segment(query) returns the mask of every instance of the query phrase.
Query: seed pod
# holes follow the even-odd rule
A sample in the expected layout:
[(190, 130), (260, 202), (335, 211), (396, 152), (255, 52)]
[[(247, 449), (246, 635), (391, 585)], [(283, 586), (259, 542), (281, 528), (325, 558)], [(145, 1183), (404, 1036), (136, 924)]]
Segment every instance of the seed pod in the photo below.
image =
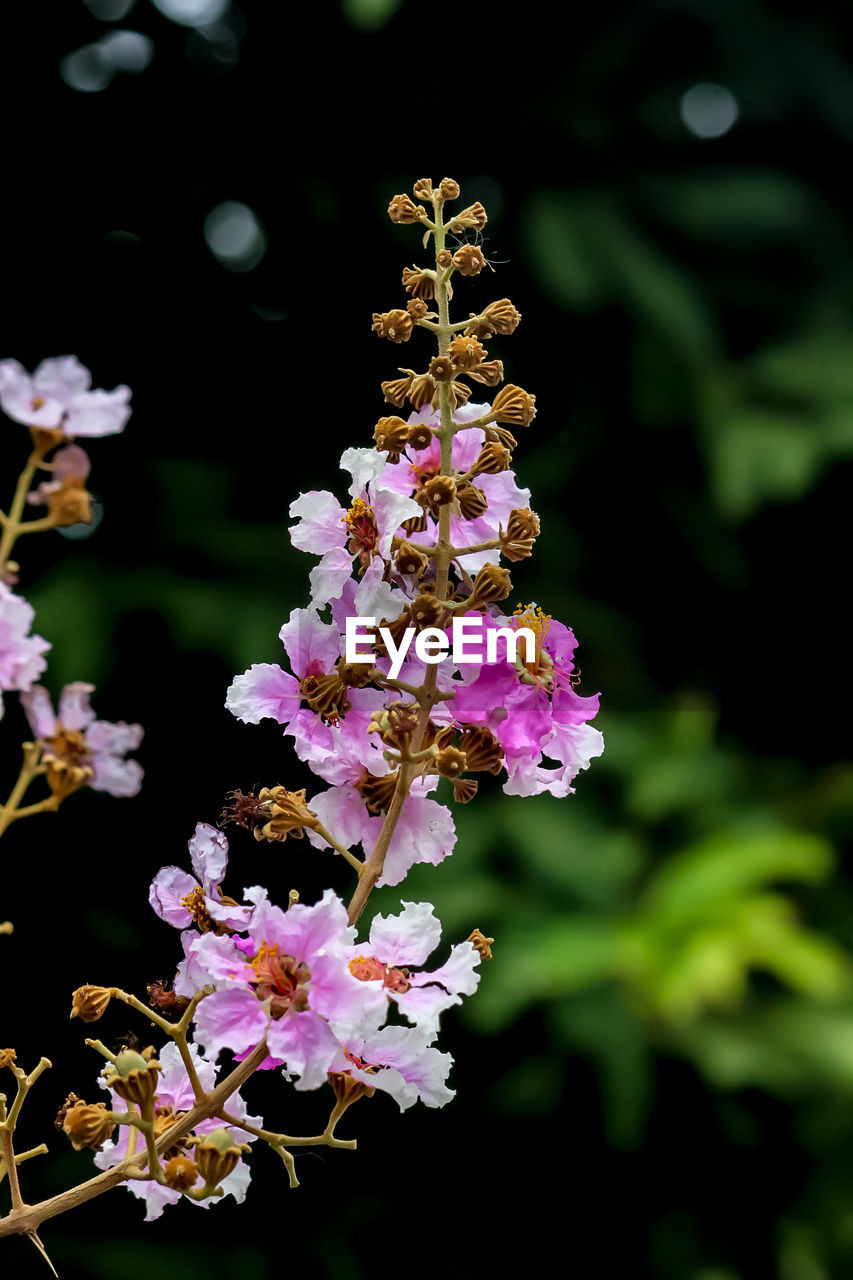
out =
[(465, 753), (454, 746), (447, 746), (439, 751), (433, 761), (434, 767), (441, 776), (456, 779), (465, 771), (467, 762)]
[(414, 375), (408, 394), (408, 398), (413, 407), (418, 410), (431, 401), (434, 394), (437, 395), (437, 385), (434, 379), (428, 374)]
[(537, 515), (528, 509), (515, 509), (511, 511), (506, 530), (501, 527), (499, 533), (502, 554), (511, 561), (517, 561), (529, 557), (532, 553), (535, 541), (540, 531), (540, 522)]
[(339, 1104), (351, 1105), (362, 1097), (373, 1097), (375, 1089), (356, 1079), (347, 1072), (328, 1073), (328, 1081), (333, 1089), (336, 1099)]
[(408, 195), (400, 194), (393, 197), (388, 207), (388, 214), (391, 221), (397, 224), (409, 225), (422, 221), (426, 218), (426, 210), (420, 205), (415, 205)]
[(422, 630), (428, 627), (441, 627), (446, 618), (447, 610), (443, 602), (439, 601), (436, 596), (428, 592), (421, 592), (411, 605), (411, 622), (417, 630)]
[(457, 181), (446, 177), (441, 180), (438, 191), (439, 198), (442, 203), (458, 199), (460, 192), (460, 187)]
[(454, 376), (454, 368), (452, 360), (449, 355), (440, 355), (432, 358), (429, 365), (429, 375), (439, 382), (448, 382), (452, 380)]
[(424, 178), (418, 180), (414, 185), (413, 191), (416, 199), (426, 201), (430, 201), (433, 196), (433, 189), (431, 179)]
[(418, 547), (404, 539), (397, 550), (394, 563), (398, 572), (405, 575), (421, 575), (428, 567), (429, 559)]
[(307, 677), (300, 682), (300, 693), (312, 709), (329, 721), (336, 721), (348, 711), (352, 704), (347, 698), (346, 686), (337, 672), (324, 675)]
[(471, 323), (465, 330), (466, 335), (471, 335), (480, 338), (487, 338), (496, 333), (507, 335), (514, 331), (521, 319), (521, 315), (509, 299), (505, 298), (489, 304), (479, 316), (472, 316)]
[(489, 442), (496, 442), (501, 444), (506, 448), (512, 451), (518, 446), (518, 441), (508, 429), (491, 423), (485, 430), (485, 439)]
[(480, 452), (471, 469), (473, 477), (483, 474), (498, 474), (510, 468), (512, 457), (508, 449), (498, 443), (488, 443), (483, 445)]
[(181, 1192), (187, 1192), (199, 1179), (199, 1169), (196, 1163), (187, 1156), (179, 1154), (166, 1161), (163, 1167), (165, 1183), (168, 1187)]
[(447, 249), (442, 249), (437, 256), (437, 265), (442, 268), (445, 269), (451, 265), (452, 259), (452, 253)]
[(71, 1018), (79, 1017), (83, 1022), (93, 1022), (99, 1020), (108, 1007), (111, 997), (111, 993), (107, 988), (91, 985), (84, 985), (74, 991), (72, 995), (72, 1005)]
[(376, 711), (371, 714), (367, 733), (376, 732), (386, 745), (397, 750), (403, 755), (407, 755), (419, 722), (419, 708), (417, 702), (405, 703), (401, 702), (391, 703), (388, 707)]
[(485, 492), (468, 481), (463, 482), (457, 482), (457, 499), (459, 503), (461, 515), (466, 519), (471, 520), (478, 518), (488, 509), (488, 503)]
[(120, 1052), (112, 1066), (114, 1073), (106, 1078), (107, 1085), (126, 1101), (135, 1103), (144, 1112), (153, 1101), (157, 1087), (157, 1078), (160, 1071), (160, 1064), (155, 1060), (148, 1061), (134, 1050), (125, 1049)]
[(459, 381), (454, 381), (449, 388), (449, 397), (452, 409), (454, 410), (458, 407), (467, 403), (471, 395), (471, 388)]
[(422, 423), (409, 425), (408, 432), (407, 443), (408, 447), (418, 451), (425, 449), (432, 443), (433, 437), (433, 433), (431, 429), (428, 425)]
[(195, 1144), (195, 1154), (197, 1167), (203, 1178), (206, 1186), (216, 1187), (234, 1170), (243, 1152), (249, 1151), (248, 1145), (236, 1144), (226, 1129), (217, 1129), (205, 1135)]
[(456, 494), (456, 484), (454, 478), (447, 475), (439, 474), (432, 477), (423, 487), (429, 506), (433, 512), (437, 512), (440, 507), (448, 505), (454, 501)]
[(292, 792), (280, 785), (271, 788), (262, 788), (258, 795), (259, 807), (258, 823), (253, 828), (253, 835), (257, 841), (283, 842), (290, 836), (302, 839), (304, 827), (315, 830), (319, 822), (317, 815), (306, 806), (306, 789)]
[(429, 309), (425, 301), (420, 298), (413, 298), (406, 304), (406, 310), (409, 316), (415, 321), (422, 319), (429, 314)]
[(413, 329), (413, 320), (407, 311), (396, 309), (386, 313), (374, 313), (373, 318), (372, 329), (380, 336), (396, 343), (406, 342), (410, 339)]

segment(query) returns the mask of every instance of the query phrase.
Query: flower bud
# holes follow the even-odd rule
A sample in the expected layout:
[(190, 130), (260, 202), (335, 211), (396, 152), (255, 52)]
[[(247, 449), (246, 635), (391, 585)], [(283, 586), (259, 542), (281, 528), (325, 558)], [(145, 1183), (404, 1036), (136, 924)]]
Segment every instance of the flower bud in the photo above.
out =
[(431, 200), (434, 194), (431, 179), (425, 178), (417, 180), (414, 185), (413, 192), (416, 199), (427, 201)]
[(80, 1150), (85, 1147), (97, 1151), (101, 1150), (104, 1142), (110, 1139), (117, 1125), (116, 1120), (108, 1113), (106, 1103), (88, 1104), (70, 1094), (69, 1099), (74, 1099), (70, 1107), (67, 1102), (57, 1117), (57, 1123), (70, 1139), (75, 1150)]
[(452, 360), (449, 355), (441, 355), (431, 358), (429, 366), (429, 374), (438, 382), (448, 382), (452, 380), (454, 376), (454, 368)]
[(472, 276), (478, 274), (486, 264), (485, 258), (480, 248), (476, 245), (466, 244), (456, 251), (452, 258), (452, 265), (462, 276)]
[(404, 268), (402, 276), (402, 283), (406, 292), (410, 294), (413, 299), (421, 299), (427, 302), (435, 298), (436, 274), (434, 270), (424, 269), (414, 266), (410, 268)]
[(472, 520), (481, 516), (488, 509), (488, 502), (485, 492), (468, 481), (457, 482), (457, 497), (461, 514), (465, 519)]
[(338, 1104), (349, 1106), (362, 1097), (373, 1097), (376, 1088), (371, 1087), (356, 1079), (346, 1072), (340, 1073), (329, 1073), (328, 1081), (333, 1089)]
[(535, 397), (514, 384), (507, 384), (498, 393), (491, 407), (491, 412), (497, 422), (513, 425), (529, 426), (535, 415)]
[(507, 429), (501, 426), (493, 424), (489, 424), (485, 430), (485, 438), (487, 442), (498, 442), (511, 451), (517, 448), (518, 442), (515, 436)]
[(439, 751), (433, 760), (433, 764), (439, 774), (450, 779), (455, 779), (464, 772), (467, 763), (465, 753), (454, 746), (447, 746)]
[(368, 810), (372, 813), (387, 812), (393, 800), (399, 775), (399, 770), (395, 770), (385, 775), (378, 777), (370, 774), (365, 770), (355, 786), (365, 803)]
[(110, 990), (100, 986), (84, 985), (74, 991), (72, 995), (72, 1005), (71, 1018), (79, 1017), (83, 1022), (93, 1022), (100, 1019), (108, 1006), (111, 998)]
[(540, 522), (537, 515), (528, 509), (514, 509), (510, 514), (506, 530), (500, 527), (499, 534), (502, 554), (510, 561), (516, 561), (529, 557), (532, 553), (535, 541), (540, 532)]
[(106, 1077), (106, 1085), (126, 1101), (136, 1103), (143, 1111), (151, 1104), (156, 1093), (160, 1064), (154, 1059), (148, 1061), (140, 1054), (133, 1050), (125, 1049), (120, 1052), (112, 1065), (113, 1074)]
[(437, 265), (441, 268), (445, 269), (451, 265), (452, 259), (452, 253), (447, 249), (442, 249), (437, 256)]
[(407, 442), (407, 446), (417, 451), (425, 449), (432, 443), (433, 437), (432, 429), (428, 425), (420, 423), (409, 425)]
[(425, 318), (429, 313), (429, 309), (425, 301), (420, 298), (413, 298), (407, 303), (406, 308), (407, 314), (415, 321)]
[(405, 575), (421, 575), (428, 567), (429, 559), (418, 547), (403, 539), (397, 550), (394, 563), (398, 572)]
[(5, 1049), (0, 1049), (0, 1069), (11, 1068), (16, 1061), (17, 1057), (16, 1051), (10, 1047)]
[(456, 482), (452, 476), (437, 474), (429, 479), (423, 487), (423, 491), (426, 495), (429, 506), (434, 512), (443, 506), (448, 505), (454, 501), (456, 494)]
[(451, 341), (448, 348), (448, 353), (456, 370), (466, 371), (475, 368), (481, 364), (486, 353), (479, 341), (473, 338), (461, 336)]
[(388, 214), (391, 221), (397, 224), (409, 225), (424, 220), (426, 216), (426, 210), (420, 205), (415, 205), (408, 195), (400, 194), (393, 197), (388, 207)]
[(487, 222), (487, 213), (480, 202), (475, 202), (455, 215), (449, 224), (449, 229), (453, 234), (469, 228), (474, 228), (478, 230), (483, 230)]
[(442, 203), (458, 199), (460, 194), (460, 185), (454, 180), (446, 177), (441, 180), (438, 191), (439, 198)]
[(372, 329), (381, 337), (397, 343), (405, 342), (410, 339), (413, 329), (413, 318), (405, 311), (396, 309), (386, 313), (374, 313), (373, 318)]
[(488, 604), (505, 599), (511, 594), (512, 586), (510, 575), (506, 569), (487, 563), (477, 574), (471, 595), (466, 602), (468, 609), (482, 608)]
[(394, 463), (399, 461), (401, 452), (407, 443), (408, 431), (408, 424), (398, 416), (380, 418), (374, 429), (373, 435), (377, 451), (388, 453), (388, 461)]
[(404, 756), (408, 754), (412, 739), (417, 730), (419, 719), (419, 708), (417, 703), (394, 702), (386, 708), (371, 713), (368, 733), (377, 732), (384, 743), (388, 746), (396, 749)]
[(489, 386), (494, 386), (503, 380), (503, 363), (500, 359), (484, 362), (469, 371), (469, 376), (476, 381)]
[(385, 401), (398, 407), (402, 407), (406, 399), (414, 376), (411, 371), (402, 371), (407, 375), (402, 378), (385, 381), (380, 384)]
[(412, 603), (410, 607), (412, 624), (419, 630), (434, 626), (441, 627), (446, 619), (447, 611), (445, 604), (438, 600), (436, 596), (428, 592), (422, 592)]
[(498, 474), (509, 469), (512, 459), (510, 452), (502, 445), (491, 442), (483, 445), (481, 450), (471, 469), (472, 476), (475, 477), (481, 474)]
[(234, 1170), (242, 1153), (250, 1150), (246, 1144), (236, 1144), (228, 1131), (221, 1128), (209, 1133), (199, 1140), (195, 1147), (196, 1164), (207, 1186), (216, 1187)]
[(428, 374), (414, 375), (408, 393), (408, 397), (410, 402), (417, 411), (432, 400), (434, 395), (437, 395), (437, 385), (434, 378)]
[(189, 1157), (179, 1154), (166, 1161), (162, 1168), (166, 1185), (174, 1190), (181, 1192), (186, 1192), (198, 1182), (199, 1172), (198, 1165)]
[(505, 298), (489, 304), (479, 316), (472, 316), (471, 324), (466, 328), (465, 333), (481, 338), (488, 338), (494, 333), (505, 335), (512, 334), (520, 321), (521, 315), (509, 299)]
[(476, 772), (487, 771), (496, 775), (501, 771), (504, 753), (499, 741), (489, 729), (484, 726), (466, 728), (461, 735), (459, 746), (466, 756), (468, 771)]
[(484, 959), (492, 959), (491, 945), (495, 940), (494, 938), (485, 936), (479, 928), (475, 928), (466, 941), (471, 942), (475, 950), (479, 952), (480, 956)]

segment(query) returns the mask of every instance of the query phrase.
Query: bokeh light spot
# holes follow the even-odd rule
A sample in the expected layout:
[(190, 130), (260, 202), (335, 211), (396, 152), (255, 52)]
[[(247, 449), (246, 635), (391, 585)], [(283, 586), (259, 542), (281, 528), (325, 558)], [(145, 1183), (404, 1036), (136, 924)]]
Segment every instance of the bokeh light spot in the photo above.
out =
[(80, 48), (63, 58), (60, 63), (60, 75), (64, 82), (71, 88), (79, 92), (90, 93), (98, 92), (107, 89), (113, 78), (116, 69), (98, 44), (90, 44)]
[(246, 204), (234, 201), (226, 201), (212, 209), (207, 215), (204, 225), (204, 238), (210, 250), (220, 263), (232, 271), (249, 271), (259, 264), (266, 250), (266, 238), (255, 214)]
[(229, 0), (151, 0), (158, 10), (173, 21), (185, 26), (203, 26), (218, 21), (227, 10)]
[(127, 30), (117, 30), (106, 34), (99, 42), (99, 46), (107, 60), (117, 69), (132, 74), (138, 74), (145, 70), (152, 60), (154, 51), (153, 41), (148, 37), (138, 32)]
[(733, 93), (723, 86), (707, 82), (695, 84), (685, 92), (680, 103), (681, 118), (686, 128), (697, 137), (707, 139), (721, 137), (731, 129), (740, 113), (738, 103)]
[(107, 22), (119, 21), (125, 18), (134, 7), (136, 0), (83, 0), (87, 8), (97, 19)]

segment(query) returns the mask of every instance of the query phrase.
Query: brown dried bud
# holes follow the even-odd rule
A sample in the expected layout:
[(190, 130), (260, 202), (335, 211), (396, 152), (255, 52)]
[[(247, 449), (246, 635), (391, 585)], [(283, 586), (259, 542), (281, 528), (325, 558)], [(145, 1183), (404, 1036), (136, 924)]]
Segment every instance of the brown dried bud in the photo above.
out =
[(434, 379), (428, 374), (414, 375), (408, 394), (408, 398), (415, 409), (419, 410), (426, 404), (431, 402), (434, 395), (437, 395), (437, 385)]
[(503, 750), (499, 741), (489, 729), (484, 726), (466, 728), (460, 736), (460, 749), (464, 751), (467, 759), (467, 769), (471, 772), (489, 772), (497, 775), (501, 770), (503, 759)]
[(415, 321), (422, 319), (429, 314), (429, 309), (425, 301), (419, 298), (413, 298), (407, 303), (406, 310), (409, 316)]
[(417, 546), (405, 540), (400, 544), (395, 557), (395, 567), (399, 573), (406, 575), (421, 575), (429, 565), (429, 559)]
[(540, 532), (540, 522), (537, 515), (528, 509), (515, 509), (511, 511), (506, 530), (501, 527), (499, 533), (502, 554), (511, 561), (517, 561), (529, 557), (532, 553), (535, 541)]
[(414, 266), (410, 268), (403, 268), (402, 283), (406, 291), (414, 299), (421, 299), (427, 302), (435, 298), (436, 274), (434, 270), (420, 268)]
[(442, 249), (437, 256), (437, 265), (441, 268), (445, 269), (451, 265), (452, 259), (452, 253), (447, 249)]
[(454, 180), (446, 177), (442, 179), (438, 189), (439, 198), (442, 203), (458, 199), (460, 192), (460, 185)]
[(467, 763), (465, 753), (454, 746), (447, 746), (439, 751), (432, 762), (434, 767), (440, 775), (453, 779), (459, 777), (464, 771)]
[(457, 482), (457, 498), (462, 516), (469, 520), (475, 519), (482, 515), (488, 507), (488, 503), (485, 492), (468, 481)]
[(454, 215), (449, 224), (450, 232), (457, 233), (468, 228), (475, 228), (482, 231), (487, 223), (487, 213), (480, 202), (476, 202)]
[(252, 830), (257, 841), (283, 842), (291, 835), (295, 838), (303, 838), (303, 828), (316, 829), (319, 822), (318, 816), (305, 805), (306, 789), (291, 792), (280, 785), (271, 788), (262, 788), (258, 796), (259, 804), (266, 817)]
[(510, 575), (506, 569), (487, 563), (477, 574), (472, 593), (466, 602), (468, 609), (479, 609), (490, 603), (505, 599), (511, 594), (512, 586)]
[(367, 1085), (345, 1072), (328, 1074), (328, 1081), (333, 1089), (338, 1104), (351, 1105), (362, 1097), (373, 1097), (375, 1089)]
[(149, 1107), (155, 1096), (157, 1088), (157, 1078), (160, 1071), (160, 1064), (155, 1060), (147, 1061), (142, 1055), (131, 1049), (125, 1049), (120, 1052), (112, 1065), (113, 1074), (106, 1078), (107, 1085), (122, 1098), (139, 1106), (143, 1111)]
[(439, 474), (430, 478), (423, 487), (430, 508), (434, 511), (453, 502), (456, 495), (456, 483), (453, 477), (447, 475)]
[(87, 1148), (97, 1151), (101, 1150), (104, 1142), (110, 1139), (117, 1125), (115, 1119), (107, 1113), (106, 1103), (88, 1104), (78, 1098), (68, 1105), (74, 1095), (70, 1095), (57, 1117), (57, 1126), (62, 1128), (71, 1141), (75, 1150)]
[(372, 329), (381, 337), (397, 343), (405, 342), (410, 339), (413, 329), (413, 320), (407, 311), (396, 309), (386, 313), (374, 313), (373, 318)]
[(380, 777), (374, 776), (365, 771), (360, 779), (355, 785), (370, 812), (374, 813), (387, 812), (393, 800), (399, 775), (399, 769)]
[(491, 945), (496, 939), (486, 936), (476, 927), (467, 939), (483, 959), (492, 959)]
[(476, 245), (466, 244), (455, 252), (452, 259), (453, 266), (462, 276), (472, 276), (478, 274), (486, 264), (485, 258), (480, 248)]
[(399, 461), (401, 452), (407, 443), (408, 431), (408, 424), (398, 416), (380, 418), (374, 429), (373, 435), (377, 451), (384, 452), (389, 455), (388, 461), (393, 463)]
[(491, 411), (496, 421), (512, 425), (529, 426), (535, 415), (535, 397), (514, 384), (508, 384), (499, 391), (492, 404)]
[(383, 381), (380, 385), (385, 401), (398, 407), (402, 407), (407, 397), (414, 375), (409, 371), (403, 371), (408, 375), (398, 379)]
[[(405, 606), (396, 620), (390, 622), (383, 618), (380, 623), (380, 628), (386, 628), (395, 646), (399, 647), (402, 637), (410, 623), (410, 616), (409, 607)], [(386, 646), (380, 642), (376, 647), (379, 652), (387, 652)]]
[(354, 663), (348, 663), (341, 661), (338, 667), (339, 676), (348, 687), (357, 688), (363, 688), (372, 682), (371, 665), (369, 661)]
[(190, 1002), (188, 998), (179, 995), (172, 990), (164, 980), (158, 980), (147, 985), (146, 989), (149, 1003), (153, 1008), (163, 1012), (174, 1010), (179, 1013), (188, 1007)]
[(505, 335), (511, 334), (517, 328), (521, 315), (509, 299), (505, 298), (490, 303), (479, 316), (472, 316), (471, 323), (464, 332), (480, 338), (488, 338), (494, 333)]
[(195, 1154), (197, 1167), (203, 1178), (206, 1186), (216, 1187), (234, 1170), (243, 1152), (247, 1152), (250, 1148), (245, 1144), (236, 1144), (228, 1131), (223, 1128), (204, 1135), (195, 1146)]
[(493, 387), (503, 380), (503, 363), (500, 359), (487, 362), (483, 362), (469, 372), (469, 376), (477, 382)]
[(0, 1069), (11, 1068), (16, 1061), (17, 1057), (16, 1051), (10, 1048), (0, 1050)]
[(388, 207), (388, 215), (393, 223), (409, 225), (426, 219), (426, 210), (420, 205), (415, 205), (408, 195), (400, 194), (393, 197)]
[[(416, 517), (412, 517), (405, 521), (401, 526), (407, 535), (410, 535), (417, 532), (424, 532), (427, 528), (428, 523), (424, 504), (422, 503), (424, 510), (422, 515)], [(396, 644), (399, 637), (394, 637)], [(418, 500), (417, 494), (414, 500)]]
[(437, 599), (434, 595), (428, 592), (422, 592), (412, 603), (410, 607), (412, 625), (418, 630), (422, 630), (428, 627), (441, 627), (446, 620), (447, 610), (445, 604)]
[(513, 457), (505, 446), (491, 442), (483, 445), (480, 452), (471, 469), (472, 477), (482, 474), (498, 474), (509, 469)]
[(483, 347), (476, 339), (459, 336), (449, 344), (448, 353), (455, 369), (465, 371), (475, 368), (481, 364), (486, 353)]
[(440, 355), (432, 358), (429, 365), (429, 373), (436, 381), (443, 382), (448, 382), (452, 380), (454, 376), (454, 370), (453, 363), (449, 355)]
[(408, 436), (407, 441), (408, 447), (418, 451), (425, 449), (432, 443), (433, 437), (432, 429), (426, 424), (420, 423), (410, 425), (408, 429)]
[(99, 1020), (107, 1009), (111, 998), (111, 993), (109, 989), (100, 986), (90, 985), (84, 985), (74, 991), (72, 995), (72, 1005), (71, 1018), (79, 1017), (82, 1021), (87, 1023)]
[(460, 804), (468, 804), (475, 796), (479, 788), (479, 785), (476, 779), (465, 777), (455, 779), (453, 783), (453, 788), (454, 800)]
[(417, 730), (419, 718), (419, 706), (416, 702), (406, 703), (400, 702), (391, 703), (388, 707), (376, 711), (371, 714), (368, 732), (377, 732), (384, 743), (406, 755), (412, 739)]
[(166, 1161), (163, 1167), (165, 1183), (168, 1187), (181, 1192), (186, 1192), (198, 1181), (199, 1171), (197, 1164), (187, 1156), (179, 1154)]
[(305, 677), (300, 683), (300, 693), (311, 708), (329, 721), (336, 721), (348, 711), (352, 704), (347, 698), (346, 686), (336, 671), (326, 675)]
[(433, 188), (431, 179), (424, 178), (418, 180), (414, 185), (413, 192), (417, 200), (431, 201), (433, 194)]
[(508, 449), (513, 450), (518, 447), (518, 442), (516, 438), (508, 429), (491, 423), (485, 430), (485, 437), (488, 442), (498, 442)]

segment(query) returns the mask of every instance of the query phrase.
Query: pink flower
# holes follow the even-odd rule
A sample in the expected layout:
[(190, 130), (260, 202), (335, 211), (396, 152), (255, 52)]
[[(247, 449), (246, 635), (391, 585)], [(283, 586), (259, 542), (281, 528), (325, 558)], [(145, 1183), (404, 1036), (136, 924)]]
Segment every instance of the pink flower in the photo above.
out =
[[(380, 566), (373, 576), (381, 579), (385, 561), (391, 559), (391, 542), (404, 521), (420, 515), (420, 509), (410, 497), (387, 487), (380, 479), (387, 459), (375, 450), (350, 448), (343, 453), (340, 465), (354, 477), (348, 491), (354, 503), (346, 510), (329, 491), (312, 491), (300, 495), (290, 506), (290, 514), (298, 520), (290, 529), (291, 542), (299, 549), (322, 557), (319, 564), (310, 574), (312, 605), (319, 606), (339, 597), (344, 585), (352, 574), (354, 558), (358, 559), (361, 574), (369, 569), (374, 558), (380, 558)], [(364, 614), (373, 613), (391, 620), (400, 614), (404, 601), (394, 613), (380, 613), (363, 599)]]
[[(162, 1068), (158, 1079), (157, 1100), (157, 1115), (190, 1111), (194, 1102), (193, 1092), (176, 1045), (168, 1042), (157, 1055)], [(125, 1184), (128, 1190), (147, 1204), (146, 1222), (161, 1217), (164, 1207), (185, 1198), (177, 1191), (157, 1183), (132, 1180)], [(94, 1157), (96, 1166), (102, 1170), (113, 1168), (126, 1157), (130, 1130), (128, 1126), (120, 1126), (116, 1141), (108, 1141)], [(238, 1204), (245, 1200), (251, 1171), (242, 1157), (233, 1171), (221, 1183), (224, 1193), (233, 1197)], [(190, 1044), (189, 1048), (202, 1089), (209, 1092), (216, 1086), (216, 1066), (201, 1057), (196, 1045)], [(199, 1123), (192, 1132), (199, 1136), (224, 1127), (233, 1137), (235, 1144), (251, 1143), (255, 1137), (239, 1128), (227, 1126), (221, 1119), (211, 1118)], [(247, 1116), (245, 1103), (237, 1090), (228, 1100), (228, 1110), (235, 1118), (243, 1120), (257, 1128), (262, 1126), (262, 1116)], [(127, 1103), (116, 1094), (110, 1093), (110, 1108), (120, 1113), (127, 1112)], [(221, 1197), (212, 1197), (201, 1201), (189, 1198), (189, 1202), (207, 1209)]]
[(452, 947), (448, 960), (439, 968), (428, 972), (421, 968), (440, 940), (441, 925), (434, 915), (434, 907), (428, 903), (402, 902), (403, 911), (395, 916), (376, 915), (371, 925), (368, 943), (361, 948), (355, 946), (348, 966), (361, 981), (378, 984), (413, 1024), (434, 1035), (438, 1031), (439, 1015), (446, 1009), (461, 1002), (462, 996), (475, 994), (481, 975), (476, 971), (482, 957), (468, 940)]
[(340, 1052), (340, 1036), (363, 1034), (367, 1028), (378, 1026), (385, 1017), (388, 1002), (382, 991), (357, 979), (348, 968), (348, 950), (356, 932), (347, 922), (346, 908), (331, 889), (313, 906), (297, 904), (284, 911), (268, 902), (264, 889), (246, 890), (246, 897), (255, 904), (246, 939), (223, 938), (209, 933), (194, 940), (188, 948), (188, 965), (197, 981), (202, 978), (218, 988), (199, 1004), (195, 1017), (195, 1038), (214, 1059), (224, 1047), (243, 1057), (266, 1038), (270, 1056), (264, 1066), (283, 1065), (297, 1077), (296, 1089), (313, 1089), (324, 1082), (331, 1063)]
[(163, 867), (155, 877), (149, 890), (149, 903), (160, 918), (178, 928), (186, 929), (194, 923), (208, 929), (212, 922), (234, 929), (244, 929), (250, 917), (250, 908), (222, 902), (220, 888), (228, 863), (228, 840), (223, 832), (209, 824), (198, 823), (188, 845), (191, 861), (197, 879), (176, 866)]
[(0, 361), (0, 405), (8, 416), (28, 426), (50, 429), (60, 428), (67, 437), (99, 437), (122, 431), (130, 415), (129, 401), (131, 393), (127, 386), (121, 385), (110, 392), (100, 389), (91, 390), (91, 374), (73, 355), (43, 360), (33, 375), (29, 375), (18, 361), (11, 359)]
[(443, 1107), (455, 1094), (447, 1087), (446, 1080), (453, 1062), (452, 1056), (431, 1046), (432, 1035), (418, 1027), (389, 1026), (365, 1036), (350, 1038), (333, 1063), (331, 1070), (347, 1074), (367, 1085), (387, 1092), (396, 1100), (403, 1111), (419, 1099), (428, 1107)]
[(73, 751), (75, 763), (89, 765), (95, 773), (88, 785), (117, 797), (128, 797), (138, 794), (144, 772), (137, 761), (124, 759), (127, 752), (138, 748), (144, 735), (140, 724), (113, 723), (97, 720), (89, 704), (89, 697), (95, 686), (81, 682), (75, 682), (65, 687), (60, 696), (58, 714), (54, 713), (49, 693), (43, 686), (34, 686), (22, 695), (22, 703), (34, 735), (59, 757)]
[(3, 714), (3, 691), (27, 691), (46, 668), (46, 662), (42, 656), (52, 645), (40, 636), (29, 634), (35, 614), (32, 606), (23, 598), (13, 593), (5, 583), (0, 582), (0, 718)]

